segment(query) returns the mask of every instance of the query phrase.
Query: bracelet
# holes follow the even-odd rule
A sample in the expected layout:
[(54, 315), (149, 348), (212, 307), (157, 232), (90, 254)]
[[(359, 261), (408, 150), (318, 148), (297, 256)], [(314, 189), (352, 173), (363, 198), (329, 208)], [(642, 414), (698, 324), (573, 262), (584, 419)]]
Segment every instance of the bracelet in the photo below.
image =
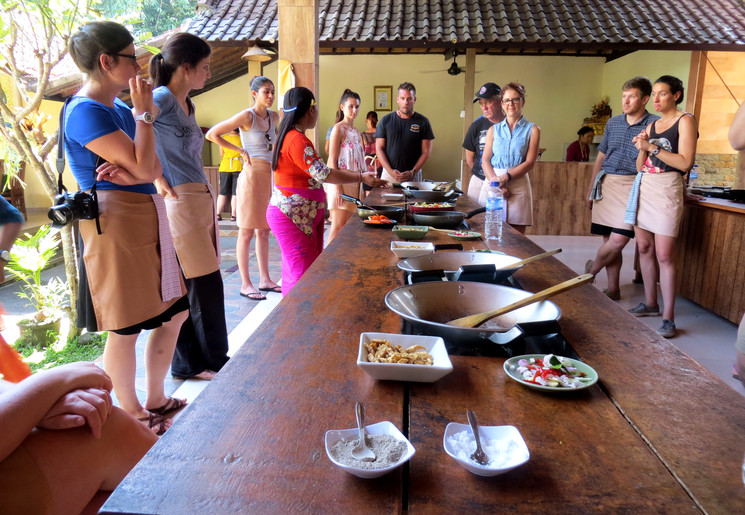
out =
[(506, 173), (508, 180), (508, 181), (512, 181), (512, 177), (510, 173), (508, 171), (504, 172)]

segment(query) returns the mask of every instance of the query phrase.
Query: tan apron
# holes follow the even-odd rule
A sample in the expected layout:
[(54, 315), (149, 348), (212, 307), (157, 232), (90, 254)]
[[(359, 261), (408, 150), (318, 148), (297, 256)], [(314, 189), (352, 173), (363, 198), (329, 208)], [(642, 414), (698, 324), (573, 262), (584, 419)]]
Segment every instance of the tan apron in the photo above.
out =
[(640, 188), (636, 225), (643, 229), (656, 234), (674, 237), (678, 236), (684, 209), (684, 197), (685, 187), (682, 174), (674, 171), (662, 173), (643, 173)]
[(631, 188), (634, 181), (635, 175), (628, 175), (606, 174), (602, 179), (602, 199), (593, 201), (592, 214), (592, 223), (618, 229), (633, 231), (633, 226), (624, 222), (625, 212)]
[(528, 173), (524, 175), (507, 182), (507, 188), (509, 191), (510, 195), (507, 199), (507, 220), (509, 224), (530, 226), (533, 222), (533, 214), (532, 191)]
[(99, 330), (117, 330), (135, 325), (162, 314), (187, 292), (179, 273), (176, 279), (181, 292), (180, 296), (164, 301), (162, 296), (160, 240), (156, 207), (152, 195), (115, 190), (97, 190), (102, 234), (97, 234), (95, 220), (80, 220), (79, 227), (84, 243), (84, 259), (91, 297)]
[(265, 161), (252, 158), (252, 166), (245, 165), (238, 179), (236, 197), (237, 195), (237, 226), (242, 229), (269, 229), (266, 219), (266, 212), (271, 196), (272, 187), (271, 172), (271, 164)]
[(166, 196), (165, 200), (171, 232), (181, 268), (186, 278), (200, 277), (214, 272), (219, 269), (218, 244), (218, 237), (216, 232), (214, 198), (207, 184), (199, 183), (188, 183), (173, 187), (179, 199)]

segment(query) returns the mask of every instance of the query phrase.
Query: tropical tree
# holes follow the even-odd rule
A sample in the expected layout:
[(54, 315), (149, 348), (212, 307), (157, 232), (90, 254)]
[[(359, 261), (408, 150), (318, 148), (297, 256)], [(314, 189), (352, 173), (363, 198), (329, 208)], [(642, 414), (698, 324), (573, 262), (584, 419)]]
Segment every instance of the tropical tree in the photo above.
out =
[[(59, 64), (67, 53), (67, 42), (72, 32), (85, 21), (92, 18), (91, 0), (0, 0), (2, 11), (0, 18), (0, 71), (10, 77), (10, 91), (0, 95), (0, 136), (7, 165), (24, 161), (26, 171), (36, 175), (50, 200), (57, 194), (57, 173), (55, 164), (56, 134), (50, 135), (44, 131), (43, 124), (46, 118), (39, 110), (42, 101), (50, 85), (50, 76), (53, 68)], [(75, 238), (69, 224), (61, 230), (67, 284), (70, 294), (71, 320), (77, 320), (77, 309), (78, 281)], [(76, 336), (78, 332), (71, 323), (70, 337)], [(5, 166), (7, 172), (12, 166)]]

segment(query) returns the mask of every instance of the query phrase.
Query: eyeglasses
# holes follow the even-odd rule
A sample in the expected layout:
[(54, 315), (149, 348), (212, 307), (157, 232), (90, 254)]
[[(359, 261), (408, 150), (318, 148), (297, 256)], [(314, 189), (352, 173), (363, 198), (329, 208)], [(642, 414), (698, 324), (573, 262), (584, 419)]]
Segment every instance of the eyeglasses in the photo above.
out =
[(111, 53), (107, 55), (122, 57), (132, 59), (136, 64), (137, 60), (137, 56), (134, 54), (113, 53), (112, 53)]
[(519, 97), (511, 99), (503, 99), (501, 102), (502, 105), (508, 105), (513, 104), (513, 105), (517, 104), (523, 100), (523, 98)]
[(272, 143), (271, 138), (269, 132), (266, 132), (265, 134), (267, 145), (267, 151), (271, 151), (272, 149)]

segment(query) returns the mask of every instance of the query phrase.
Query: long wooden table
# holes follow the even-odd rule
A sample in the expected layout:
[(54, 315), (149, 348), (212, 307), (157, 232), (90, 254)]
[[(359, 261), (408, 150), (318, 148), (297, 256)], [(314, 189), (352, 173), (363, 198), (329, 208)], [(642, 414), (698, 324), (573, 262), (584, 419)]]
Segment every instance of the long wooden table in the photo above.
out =
[[(561, 331), (581, 358), (597, 370), (601, 381), (594, 387), (567, 395), (547, 395), (526, 388), (505, 377), (502, 358), (451, 356), (455, 371), (434, 384), (375, 382), (355, 366), (360, 332), (369, 331), (400, 332), (401, 322), (384, 304), (384, 294), (403, 283), (389, 244), (394, 238), (389, 230), (365, 227), (355, 216), (295, 287), (117, 489), (104, 506), (104, 513), (244, 513), (309, 512), (422, 513), (587, 511), (744, 513), (745, 499), (741, 470), (745, 444), (745, 399), (667, 341), (644, 326), (590, 284), (553, 298), (562, 310)], [(354, 401), (365, 401), (368, 424), (388, 419), (408, 435), (417, 452), (409, 464), (379, 479), (359, 479), (336, 468), (324, 454), (325, 430), (354, 427)], [(474, 409), (483, 425), (515, 425), (523, 435), (532, 455), (528, 463), (493, 479), (473, 476), (443, 452), (442, 439), (448, 421), (464, 422), (467, 408)], [(515, 275), (524, 288), (534, 292), (575, 275), (552, 257), (525, 267)], [(501, 248), (508, 253), (525, 258), (542, 250), (508, 227)], [(453, 243), (446, 234), (430, 232), (426, 240)], [(476, 231), (482, 228), (483, 214), (469, 221)], [(474, 206), (462, 198), (457, 207), (465, 211)], [(466, 249), (484, 247), (478, 242), (463, 242)]]

